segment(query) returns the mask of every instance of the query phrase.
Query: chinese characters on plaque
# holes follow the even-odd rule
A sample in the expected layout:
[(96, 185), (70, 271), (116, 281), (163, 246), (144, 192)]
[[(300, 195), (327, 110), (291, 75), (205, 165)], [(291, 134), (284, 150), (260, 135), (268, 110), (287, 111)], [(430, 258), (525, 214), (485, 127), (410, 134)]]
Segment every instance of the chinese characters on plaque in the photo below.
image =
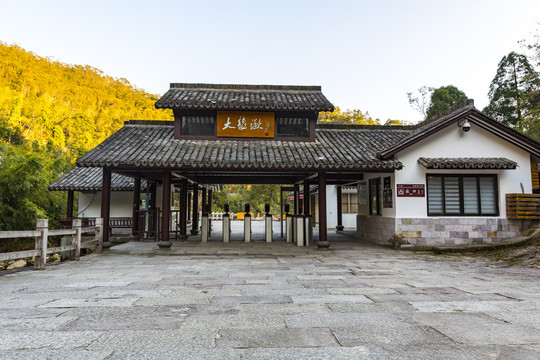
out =
[(266, 138), (274, 138), (274, 113), (264, 112), (217, 112), (217, 137), (243, 137)]
[(423, 184), (397, 184), (397, 196), (400, 197), (425, 197), (425, 185)]

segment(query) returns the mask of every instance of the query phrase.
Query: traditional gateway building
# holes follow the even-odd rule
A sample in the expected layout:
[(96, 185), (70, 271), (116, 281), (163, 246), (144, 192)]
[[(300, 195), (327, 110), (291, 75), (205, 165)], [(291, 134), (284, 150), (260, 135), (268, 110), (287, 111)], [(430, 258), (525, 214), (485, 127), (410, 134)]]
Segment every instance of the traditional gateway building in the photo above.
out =
[[(320, 224), (319, 246), (328, 246), (326, 188), (329, 184), (341, 186), (353, 184), (358, 187), (357, 233), (361, 238), (385, 245), (394, 239), (415, 244), (452, 244), (500, 241), (518, 234), (532, 221), (540, 218), (540, 208), (532, 188), (539, 188), (537, 163), (540, 158), (540, 144), (479, 112), (470, 100), (441, 117), (412, 126), (356, 126), (316, 124), (318, 112), (335, 109), (317, 86), (268, 86), (189, 84), (171, 84), (171, 88), (156, 104), (156, 108), (171, 108), (176, 121), (126, 121), (125, 126), (77, 161), (77, 167), (102, 168), (101, 214), (107, 227), (111, 211), (112, 173), (133, 179), (133, 214), (138, 212), (142, 181), (162, 189), (161, 203), (161, 243), (168, 243), (171, 230), (171, 188), (178, 187), (180, 195), (179, 226), (181, 235), (187, 235), (186, 214), (193, 208), (193, 234), (198, 230), (197, 203), (199, 188), (205, 193), (210, 184), (275, 184), (318, 185), (316, 214), (311, 214), (310, 195), (303, 196), (303, 215), (314, 215)], [(69, 190), (66, 184), (58, 186), (62, 179), (50, 187), (54, 190)], [(139, 229), (138, 216), (133, 216), (133, 230)], [(526, 205), (528, 213), (519, 212)]]

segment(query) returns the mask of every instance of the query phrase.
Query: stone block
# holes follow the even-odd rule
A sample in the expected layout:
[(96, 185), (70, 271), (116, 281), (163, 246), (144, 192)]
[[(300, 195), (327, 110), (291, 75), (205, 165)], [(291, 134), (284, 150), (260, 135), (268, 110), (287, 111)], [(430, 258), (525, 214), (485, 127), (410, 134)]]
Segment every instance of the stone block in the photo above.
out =
[(497, 231), (490, 231), (487, 233), (487, 237), (490, 238), (497, 238), (498, 236), (498, 235)]
[(233, 348), (312, 348), (324, 346), (339, 346), (332, 332), (327, 328), (286, 328), (282, 329), (228, 329), (219, 331), (218, 338), (216, 341), (216, 347)]
[(403, 231), (403, 237), (406, 238), (421, 238), (422, 236), (422, 232), (420, 231)]
[(408, 218), (402, 218), (401, 220), (401, 224), (406, 225), (411, 225), (412, 223), (412, 219)]
[(435, 231), (445, 231), (446, 228), (445, 225), (439, 224), (435, 224), (434, 227)]

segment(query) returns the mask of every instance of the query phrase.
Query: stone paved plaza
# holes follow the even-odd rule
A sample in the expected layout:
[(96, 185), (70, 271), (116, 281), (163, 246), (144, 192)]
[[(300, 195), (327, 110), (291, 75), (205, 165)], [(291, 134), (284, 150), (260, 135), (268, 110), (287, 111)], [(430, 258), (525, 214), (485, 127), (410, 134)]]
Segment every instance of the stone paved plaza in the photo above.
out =
[(343, 359), (540, 359), (540, 270), (497, 267), (486, 260), (455, 255), (441, 256), (397, 251), (359, 242), (353, 242), (351, 237), (329, 234), (334, 243), (329, 251), (298, 247), (282, 242), (245, 244), (238, 241), (227, 244), (217, 243), (175, 242), (171, 251), (159, 251), (155, 243), (135, 242), (117, 246), (100, 255), (89, 255), (77, 261), (49, 265), (45, 271), (25, 270), (0, 274), (0, 359)]

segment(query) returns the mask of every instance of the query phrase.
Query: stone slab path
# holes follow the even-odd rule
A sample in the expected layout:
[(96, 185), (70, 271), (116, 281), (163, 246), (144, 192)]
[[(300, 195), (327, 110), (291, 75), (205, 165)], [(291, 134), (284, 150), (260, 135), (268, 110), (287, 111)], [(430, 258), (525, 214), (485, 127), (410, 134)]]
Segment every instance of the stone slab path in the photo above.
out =
[(175, 242), (171, 251), (159, 251), (154, 243), (129, 243), (117, 246), (102, 254), (83, 257), (80, 261), (49, 265), (45, 271), (25, 270), (0, 274), (0, 359), (395, 359), (540, 359), (540, 270), (503, 268), (485, 260), (454, 255), (443, 256), (397, 251), (358, 242), (345, 241), (351, 237), (332, 235), (333, 244), (330, 251), (296, 247), (286, 243), (264, 244)]

